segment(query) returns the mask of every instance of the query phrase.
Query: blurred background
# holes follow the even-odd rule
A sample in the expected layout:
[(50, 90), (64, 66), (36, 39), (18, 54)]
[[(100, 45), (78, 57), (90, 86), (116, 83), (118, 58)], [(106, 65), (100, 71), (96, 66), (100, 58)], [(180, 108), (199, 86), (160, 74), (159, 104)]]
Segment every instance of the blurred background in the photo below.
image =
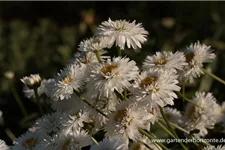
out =
[[(12, 139), (19, 136), (26, 131), (32, 125), (32, 121), (38, 117), (38, 110), (35, 102), (24, 97), (22, 90), (24, 86), (20, 80), (23, 76), (27, 76), (34, 73), (39, 73), (42, 78), (49, 78), (54, 77), (59, 70), (64, 66), (77, 50), (79, 42), (84, 39), (91, 37), (100, 23), (110, 18), (113, 20), (119, 19), (134, 20), (139, 23), (142, 23), (144, 28), (149, 32), (148, 42), (145, 43), (142, 50), (138, 53), (127, 51), (123, 53), (136, 60), (139, 64), (143, 61), (147, 54), (152, 54), (157, 51), (166, 50), (176, 51), (177, 50), (182, 50), (187, 46), (199, 40), (199, 41), (212, 46), (217, 56), (217, 60), (209, 66), (217, 76), (225, 79), (225, 71), (224, 67), (225, 55), (225, 2), (120, 2), (96, 2), (92, 1), (88, 2), (78, 2), (74, 1), (66, 2), (2, 2), (0, 4), (0, 109), (3, 113), (4, 123), (0, 128), (0, 139), (4, 139), (8, 144), (12, 144)], [(203, 90), (213, 92), (219, 103), (225, 100), (224, 86), (216, 81), (212, 80), (205, 75), (201, 80), (194, 85), (189, 85), (187, 91), (191, 94), (197, 90)], [(28, 111), (28, 116), (24, 117), (19, 108), (16, 102), (20, 98)]]

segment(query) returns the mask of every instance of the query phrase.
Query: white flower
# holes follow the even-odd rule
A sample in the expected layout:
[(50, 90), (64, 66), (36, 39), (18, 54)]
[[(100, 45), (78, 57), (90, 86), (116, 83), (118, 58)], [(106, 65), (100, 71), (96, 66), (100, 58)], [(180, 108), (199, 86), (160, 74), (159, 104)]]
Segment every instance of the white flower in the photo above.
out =
[(67, 116), (62, 112), (56, 112), (49, 114), (45, 115), (41, 118), (37, 120), (34, 126), (36, 128), (36, 132), (40, 133), (41, 136), (44, 137), (47, 135), (52, 135), (58, 132), (59, 132), (59, 131), (63, 126), (63, 125), (65, 122)]
[(55, 80), (55, 83), (53, 84), (51, 96), (54, 100), (61, 100), (70, 98), (71, 96), (74, 92), (74, 90), (78, 92), (81, 90), (85, 80), (86, 76), (84, 69), (79, 65), (68, 65), (58, 76)]
[(204, 150), (225, 150), (225, 146), (221, 145), (216, 146), (218, 147), (212, 146), (207, 146), (202, 149)]
[(109, 48), (111, 48), (114, 43), (115, 42), (116, 42), (116, 46), (118, 46), (121, 48), (119, 49), (124, 49), (126, 43), (128, 48), (133, 47), (131, 48), (135, 49), (143, 47), (140, 45), (145, 42), (148, 34), (148, 32), (143, 28), (141, 23), (136, 24), (134, 20), (132, 23), (131, 23), (125, 20), (120, 20), (112, 21), (110, 18), (108, 21), (104, 21), (97, 29), (97, 33), (95, 34), (102, 36), (106, 36), (107, 39), (108, 37), (108, 43), (107, 41), (108, 47)]
[(106, 41), (104, 37), (100, 37), (96, 36), (98, 37), (93, 37), (89, 39), (85, 40), (82, 41), (79, 45), (79, 46), (78, 50), (81, 51), (88, 51), (86, 52), (90, 51), (93, 52), (102, 51), (107, 46), (105, 41)]
[(39, 133), (33, 132), (26, 132), (26, 133), (22, 135), (22, 136), (17, 139), (16, 143), (12, 146), (12, 150), (39, 150), (36, 147), (39, 143), (41, 139)]
[(9, 146), (6, 145), (5, 141), (4, 141), (0, 139), (0, 150), (10, 150)]
[(110, 97), (114, 92), (114, 90), (116, 90), (120, 93), (122, 93), (124, 89), (130, 87), (131, 85), (130, 81), (134, 79), (135, 79), (138, 74), (138, 70), (139, 70), (134, 61), (129, 61), (129, 58), (125, 58), (117, 57), (112, 59), (114, 60), (108, 60), (107, 63), (102, 63), (92, 67), (94, 68), (91, 70), (90, 77), (87, 83), (87, 87), (90, 92), (91, 90), (91, 96), (94, 96), (99, 95), (99, 97)]
[(32, 74), (28, 77), (26, 76), (21, 79), (21, 80), (28, 88), (33, 89), (38, 88), (41, 84), (41, 79), (39, 75), (40, 74)]
[(216, 55), (213, 53), (212, 53), (213, 51), (210, 46), (206, 46), (205, 44), (200, 44), (200, 42), (199, 41), (193, 44), (192, 44), (188, 47), (187, 48), (185, 52), (186, 60), (188, 64), (189, 65), (185, 67), (182, 75), (183, 79), (191, 83), (195, 82), (194, 81), (194, 78), (200, 77), (201, 74), (203, 74), (203, 72), (201, 69), (202, 66), (203, 68), (203, 63), (210, 62), (211, 62), (215, 59)]
[(165, 115), (169, 121), (173, 123), (180, 124), (182, 123), (182, 116), (181, 112), (174, 108), (166, 107), (163, 108)]
[[(39, 96), (43, 95), (41, 94), (47, 94), (45, 95), (49, 96), (48, 93), (49, 93), (48, 91), (49, 89), (47, 88), (49, 83), (50, 85), (53, 81), (53, 79), (43, 79), (41, 82), (40, 88), (39, 86), (37, 90)], [(33, 97), (33, 98), (35, 97), (34, 90), (32, 89), (30, 89), (26, 86), (25, 85), (23, 91), (26, 97), (29, 98)]]
[(126, 143), (127, 144), (128, 144), (128, 140), (129, 138), (135, 141), (141, 134), (139, 133), (138, 128), (140, 128), (147, 129), (149, 121), (149, 120), (151, 117), (147, 112), (145, 108), (140, 107), (139, 108), (137, 103), (130, 103), (129, 100), (126, 101), (118, 105), (116, 111), (111, 114), (110, 113), (109, 119), (106, 123), (105, 128), (106, 133), (105, 136), (111, 138), (111, 137), (115, 138), (120, 139)]
[(207, 129), (211, 129), (214, 128), (214, 124), (217, 122), (218, 116), (218, 111), (220, 107), (216, 102), (216, 100), (212, 93), (198, 92), (196, 92), (195, 95), (194, 99), (193, 97), (193, 102), (194, 102), (201, 107), (199, 107), (190, 103), (188, 104), (185, 110), (184, 117), (184, 124), (185, 128), (189, 131), (196, 129), (200, 130), (201, 131), (197, 134), (194, 135), (197, 137), (204, 136), (208, 133)]
[(105, 138), (105, 140), (104, 138), (102, 142), (101, 140), (99, 143), (99, 145), (92, 145), (90, 149), (91, 150), (107, 150), (105, 149), (110, 150), (128, 150), (127, 146), (119, 140), (114, 138), (113, 139), (111, 138), (107, 139), (109, 138)]
[(177, 96), (175, 92), (180, 90), (180, 87), (176, 84), (178, 84), (178, 79), (177, 81), (178, 76), (173, 72), (169, 71), (160, 72), (156, 72), (149, 70), (151, 71), (145, 72), (147, 71), (142, 72), (137, 79), (134, 84), (134, 89), (131, 89), (138, 99), (139, 100), (144, 101), (148, 104), (149, 103), (154, 103), (159, 105), (163, 107), (168, 104), (171, 105), (175, 104), (174, 103), (173, 100), (178, 97)]
[(165, 51), (161, 52), (156, 52), (156, 54), (152, 56), (147, 56), (143, 64), (143, 69), (147, 71), (151, 69), (155, 71), (163, 71), (168, 70), (173, 72), (177, 72), (177, 70), (183, 70), (183, 67), (187, 65), (185, 57), (183, 53), (182, 52), (178, 52), (174, 53), (172, 52)]
[(73, 134), (65, 136), (66, 135), (60, 134), (56, 134), (53, 136), (48, 136), (41, 142), (40, 147), (41, 150), (81, 150), (81, 148), (89, 145), (92, 144), (91, 138), (90, 137), (87, 132), (84, 131), (79, 129), (75, 129), (75, 130), (73, 133)]
[(77, 129), (82, 127), (84, 126), (83, 122), (90, 122), (88, 110), (87, 112), (85, 108), (84, 110), (81, 110), (75, 114), (71, 115), (69, 115), (69, 116), (65, 121), (64, 125), (63, 123), (62, 131), (64, 135), (73, 134), (73, 132), (77, 130)]

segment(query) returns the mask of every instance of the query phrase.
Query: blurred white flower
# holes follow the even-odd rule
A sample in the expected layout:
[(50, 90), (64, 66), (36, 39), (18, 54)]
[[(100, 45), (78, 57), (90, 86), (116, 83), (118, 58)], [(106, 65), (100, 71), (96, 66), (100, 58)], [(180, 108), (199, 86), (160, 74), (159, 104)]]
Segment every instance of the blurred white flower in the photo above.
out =
[(117, 58), (113, 58), (113, 61), (109, 60), (105, 63), (100, 64), (96, 65), (91, 69), (90, 76), (87, 83), (87, 88), (91, 96), (89, 97), (95, 97), (98, 95), (99, 98), (104, 97), (110, 97), (114, 92), (114, 90), (116, 90), (120, 93), (122, 93), (124, 89), (130, 87), (131, 85), (130, 81), (136, 78), (138, 74), (138, 68), (136, 65), (135, 61), (131, 61), (127, 58), (115, 57)]
[(216, 103), (216, 98), (211, 94), (213, 93), (197, 92), (196, 91), (195, 96), (193, 99), (193, 103), (194, 102), (201, 107), (199, 107), (189, 102), (185, 109), (184, 118), (184, 127), (189, 131), (196, 129), (200, 130), (200, 132), (196, 134), (193, 134), (197, 137), (205, 136), (208, 132), (207, 129), (212, 129), (214, 128), (214, 124), (218, 121), (218, 110), (220, 110), (220, 106)]
[[(133, 142), (130, 146), (129, 150), (149, 150), (150, 147), (150, 150), (162, 150), (162, 148), (158, 145), (156, 143), (152, 143), (150, 139), (146, 137), (144, 137), (138, 140), (140, 141), (137, 142)], [(147, 144), (148, 146), (147, 148), (143, 143)]]
[(35, 129), (36, 127), (36, 132), (40, 133), (41, 138), (42, 137), (46, 137), (44, 136), (50, 135), (50, 136), (54, 134), (55, 134), (60, 131), (60, 130), (63, 126), (63, 124), (64, 124), (67, 117), (67, 115), (62, 112), (56, 112), (49, 114), (45, 115), (37, 120), (34, 125)]
[(96, 35), (105, 36), (107, 39), (108, 37), (107, 46), (110, 49), (115, 42), (117, 47), (118, 46), (123, 50), (126, 44), (128, 48), (132, 48), (131, 47), (134, 49), (140, 48), (142, 47), (141, 44), (148, 40), (147, 39), (148, 32), (143, 28), (141, 23), (136, 24), (136, 23), (134, 20), (131, 24), (129, 21), (124, 20), (120, 20), (112, 21), (109, 17), (108, 21), (104, 21), (97, 29), (97, 31)]
[[(50, 84), (55, 80), (51, 79), (44, 79), (41, 81), (41, 85), (38, 87), (37, 91), (39, 96), (42, 96), (40, 95), (44, 94), (48, 96), (49, 92), (48, 93), (49, 88), (47, 88), (49, 83)], [(23, 89), (23, 91), (26, 97), (29, 98), (33, 98), (35, 97), (34, 90), (30, 89), (25, 85)]]
[(182, 117), (183, 117), (180, 111), (179, 111), (175, 108), (165, 107), (163, 108), (165, 115), (169, 121), (173, 123), (178, 124), (178, 125), (182, 123)]
[(207, 146), (202, 149), (204, 150), (225, 150), (225, 146), (221, 145), (217, 145), (219, 146), (214, 147), (216, 146)]
[(38, 150), (37, 147), (37, 146), (39, 143), (41, 139), (41, 138), (39, 134), (40, 133), (32, 132), (26, 132), (26, 133), (22, 135), (22, 136), (18, 138), (14, 145), (12, 146), (12, 150)]
[(4, 142), (6, 141), (4, 141), (0, 139), (0, 150), (10, 150), (10, 147)]
[(93, 52), (102, 51), (105, 47), (106, 49), (107, 44), (106, 46), (106, 41), (104, 37), (95, 36), (97, 37), (93, 37), (82, 41), (79, 45), (79, 46), (78, 50), (80, 51), (84, 51), (88, 52), (89, 51)]
[(189, 64), (184, 68), (184, 70), (182, 73), (181, 77), (185, 80), (191, 83), (195, 82), (194, 81), (194, 78), (200, 77), (201, 74), (203, 74), (203, 72), (201, 69), (202, 66), (203, 68), (203, 63), (210, 62), (211, 62), (215, 59), (216, 55), (213, 52), (213, 51), (210, 46), (206, 46), (205, 44), (200, 44), (199, 40), (198, 42), (195, 43), (190, 45), (190, 46), (186, 48), (185, 54), (186, 58), (186, 62)]
[(155, 103), (163, 107), (168, 104), (171, 105), (175, 104), (174, 103), (173, 100), (178, 97), (177, 96), (175, 92), (180, 90), (180, 87), (176, 84), (178, 84), (178, 79), (177, 81), (178, 76), (173, 72), (169, 71), (159, 72), (155, 72), (150, 70), (150, 71), (147, 72), (145, 71), (140, 74), (134, 84), (134, 89), (131, 89), (134, 94), (137, 98), (137, 100), (145, 101), (147, 105), (148, 104)]
[(147, 129), (149, 121), (149, 120), (151, 117), (144, 108), (140, 107), (139, 108), (137, 103), (130, 103), (132, 102), (128, 100), (118, 105), (115, 112), (111, 113), (109, 116), (109, 120), (106, 122), (105, 127), (106, 134), (105, 135), (106, 137), (113, 138), (121, 139), (121, 141), (123, 141), (127, 144), (128, 144), (128, 140), (129, 138), (135, 141), (141, 135), (138, 130), (138, 128), (140, 128)]
[(183, 70), (183, 67), (187, 65), (185, 57), (183, 53), (181, 52), (177, 52), (173, 53), (173, 52), (164, 51), (162, 52), (156, 52), (156, 54), (152, 56), (147, 56), (143, 64), (143, 66), (144, 70), (149, 71), (151, 69), (155, 71), (164, 71), (169, 70), (167, 71), (177, 72), (177, 70)]
[(40, 78), (39, 74), (32, 74), (28, 77), (26, 76), (21, 79), (21, 80), (29, 89), (33, 89), (38, 88), (41, 84), (41, 76)]
[(91, 150), (107, 150), (105, 149), (110, 150), (128, 150), (128, 147), (125, 145), (127, 144), (125, 144), (119, 140), (114, 138), (106, 138), (104, 139), (102, 140), (104, 141), (100, 141), (99, 144), (100, 145), (92, 145), (90, 149)]
[(61, 100), (70, 98), (71, 96), (74, 92), (74, 90), (78, 92), (81, 90), (83, 85), (84, 85), (86, 77), (85, 71), (82, 66), (78, 65), (69, 65), (60, 72), (56, 78), (54, 83), (52, 86), (52, 91), (51, 96), (53, 100)]
[(75, 130), (73, 133), (73, 134), (65, 136), (65, 135), (59, 133), (52, 136), (47, 136), (40, 144), (40, 149), (43, 150), (81, 150), (81, 148), (89, 145), (92, 144), (91, 138), (90, 137), (87, 132), (84, 131), (79, 129), (75, 129)]

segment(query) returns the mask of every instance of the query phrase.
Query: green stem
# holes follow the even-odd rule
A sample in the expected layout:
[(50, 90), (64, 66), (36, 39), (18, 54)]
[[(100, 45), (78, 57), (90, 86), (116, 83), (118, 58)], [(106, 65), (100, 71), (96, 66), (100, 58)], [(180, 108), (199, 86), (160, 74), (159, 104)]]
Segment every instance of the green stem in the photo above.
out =
[(118, 56), (122, 56), (122, 51), (119, 47), (117, 50), (117, 54)]
[[(172, 127), (164, 112), (162, 107), (160, 105), (159, 107), (160, 111), (163, 117), (163, 118), (165, 121), (167, 125), (173, 134), (178, 140), (179, 138), (175, 131)], [(188, 150), (188, 148), (182, 143), (179, 144), (183, 147), (184, 150)]]
[(90, 107), (102, 115), (107, 118), (110, 118), (100, 110), (94, 106), (90, 103), (76, 91), (75, 92), (80, 99)]
[(156, 122), (159, 126), (165, 130), (168, 134), (174, 138), (176, 138), (165, 126), (158, 121), (159, 122)]
[(22, 113), (25, 118), (28, 114), (26, 109), (23, 103), (19, 97), (13, 84), (12, 84), (11, 88), (12, 92), (13, 95)]
[(203, 68), (200, 69), (206, 74), (210, 76), (214, 79), (225, 85), (225, 81), (222, 79), (218, 77), (212, 73)]
[(99, 53), (99, 51), (95, 51), (94, 53), (95, 53), (97, 60), (98, 58), (99, 63), (102, 63), (101, 57)]
[[(182, 93), (185, 97), (185, 91), (186, 81), (184, 79), (182, 82)], [(184, 102), (184, 97), (183, 100)]]
[[(152, 135), (148, 132), (147, 132), (144, 130), (140, 128), (138, 128), (138, 131), (143, 135), (147, 136), (150, 140), (154, 140), (155, 139), (153, 135)], [(154, 143), (156, 143), (165, 150), (170, 150), (168, 148), (161, 143), (159, 142), (154, 141)]]
[(201, 106), (189, 99), (182, 94), (182, 93), (178, 91), (177, 94), (182, 98), (188, 102), (193, 104), (197, 106), (198, 107), (203, 109)]
[(125, 101), (127, 97), (127, 89), (125, 87), (124, 91), (124, 95), (123, 100)]
[(38, 108), (41, 115), (45, 114), (44, 113), (43, 109), (41, 105), (41, 104), (38, 93), (37, 88), (35, 88), (34, 91), (37, 102)]

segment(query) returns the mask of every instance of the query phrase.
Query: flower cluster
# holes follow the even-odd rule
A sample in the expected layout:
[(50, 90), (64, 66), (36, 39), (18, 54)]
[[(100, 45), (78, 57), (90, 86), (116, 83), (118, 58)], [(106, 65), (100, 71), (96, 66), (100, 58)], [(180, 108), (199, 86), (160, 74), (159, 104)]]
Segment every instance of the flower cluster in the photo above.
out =
[[(107, 50), (111, 50), (114, 43), (121, 53), (127, 48), (127, 50), (135, 49), (133, 50), (141, 49), (143, 44), (147, 41), (148, 32), (143, 28), (141, 23), (132, 22), (124, 20), (119, 20), (113, 21), (111, 19), (103, 22), (97, 29), (96, 34), (92, 37), (81, 42), (75, 55), (68, 63), (54, 78), (41, 80), (40, 75), (32, 75), (21, 80), (25, 85), (24, 92), (26, 97), (30, 98), (35, 97), (39, 97), (44, 94), (51, 99), (51, 106), (54, 112), (45, 115), (38, 119), (32, 127), (32, 131), (29, 131), (17, 139), (11, 150), (80, 150), (85, 147), (87, 147), (92, 150), (101, 150), (105, 149), (114, 150), (128, 150), (162, 149), (159, 144), (154, 143), (139, 131), (150, 131), (152, 125), (164, 118), (165, 123), (178, 125), (183, 128), (188, 133), (196, 129), (200, 131), (191, 136), (193, 138), (200, 138), (206, 136), (208, 129), (212, 129), (216, 123), (222, 122), (224, 116), (225, 106), (218, 104), (216, 99), (212, 93), (201, 92), (197, 92), (183, 113), (173, 107), (175, 100), (179, 100), (181, 87), (181, 82), (192, 83), (205, 72), (202, 71), (203, 63), (210, 62), (216, 57), (210, 46), (197, 42), (186, 48), (186, 51), (166, 52), (162, 51), (146, 57), (142, 65), (138, 65), (135, 61), (126, 56), (107, 56)], [(5, 150), (9, 149), (4, 142), (0, 141), (0, 149)], [(94, 137), (100, 133), (102, 134), (101, 141), (96, 141)], [(35, 89), (38, 93), (35, 95)]]

